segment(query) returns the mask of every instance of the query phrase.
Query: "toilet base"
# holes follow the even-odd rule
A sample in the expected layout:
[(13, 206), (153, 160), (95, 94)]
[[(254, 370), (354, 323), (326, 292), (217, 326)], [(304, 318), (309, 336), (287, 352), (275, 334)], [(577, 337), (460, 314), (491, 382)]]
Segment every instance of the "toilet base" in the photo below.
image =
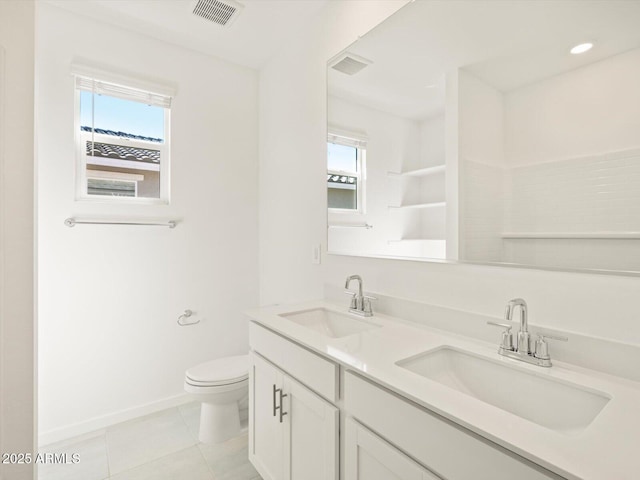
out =
[(199, 441), (203, 443), (220, 443), (239, 435), (241, 430), (239, 414), (238, 402), (234, 402), (225, 404), (218, 404), (203, 402), (201, 408), (199, 434)]

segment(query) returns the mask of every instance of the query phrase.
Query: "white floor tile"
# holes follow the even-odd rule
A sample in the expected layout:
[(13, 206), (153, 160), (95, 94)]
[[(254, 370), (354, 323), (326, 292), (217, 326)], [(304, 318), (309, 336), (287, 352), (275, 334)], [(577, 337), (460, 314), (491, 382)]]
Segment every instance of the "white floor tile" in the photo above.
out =
[(76, 443), (64, 442), (63, 447), (60, 443), (44, 447), (39, 451), (42, 453), (66, 453), (70, 459), (72, 454), (79, 454), (79, 462), (75, 464), (57, 464), (51, 463), (38, 465), (38, 480), (103, 480), (109, 477), (105, 437), (104, 434), (93, 438)]
[(181, 405), (178, 409), (184, 420), (190, 432), (196, 441), (198, 439), (201, 404), (200, 402), (192, 402), (187, 404)]
[(200, 451), (195, 445), (187, 449), (166, 456), (162, 458), (133, 469), (111, 477), (111, 480), (214, 480), (214, 476), (211, 472)]
[(117, 474), (195, 445), (196, 441), (190, 433), (184, 421), (177, 408), (173, 408), (159, 413), (142, 418), (136, 421), (129, 422), (107, 429), (106, 436), (109, 467), (112, 476)]
[(247, 433), (221, 444), (199, 444), (198, 446), (202, 452), (205, 459), (214, 474), (215, 480), (252, 480), (256, 478), (260, 478), (248, 459), (248, 440)]
[(80, 463), (72, 465), (48, 464), (39, 466), (39, 480), (262, 480), (248, 460), (248, 437), (245, 433), (222, 444), (206, 445), (197, 443), (200, 412), (200, 403), (194, 402), (134, 420), (103, 430), (42, 448), (41, 452), (80, 454)]

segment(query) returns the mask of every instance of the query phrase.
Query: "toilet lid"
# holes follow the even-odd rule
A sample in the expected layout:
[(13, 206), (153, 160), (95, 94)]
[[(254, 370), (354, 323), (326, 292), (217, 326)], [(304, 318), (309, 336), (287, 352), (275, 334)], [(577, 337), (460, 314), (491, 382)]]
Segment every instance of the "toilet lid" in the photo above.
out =
[(236, 383), (248, 378), (249, 364), (248, 354), (243, 355), (224, 357), (197, 365), (187, 370), (186, 373), (187, 380), (198, 385), (220, 385)]

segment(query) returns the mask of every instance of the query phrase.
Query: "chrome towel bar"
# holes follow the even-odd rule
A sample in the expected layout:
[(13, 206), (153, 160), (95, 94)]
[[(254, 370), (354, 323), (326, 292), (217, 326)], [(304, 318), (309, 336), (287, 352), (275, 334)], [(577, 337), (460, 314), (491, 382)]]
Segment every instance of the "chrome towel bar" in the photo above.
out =
[(362, 228), (369, 229), (373, 228), (373, 225), (366, 223), (362, 224), (330, 224), (329, 223), (328, 228)]
[(167, 227), (172, 229), (176, 227), (178, 221), (172, 220), (163, 222), (153, 221), (138, 221), (116, 220), (82, 220), (71, 217), (64, 220), (64, 224), (68, 227), (73, 227), (78, 224), (105, 225), (129, 225), (152, 226), (160, 226)]

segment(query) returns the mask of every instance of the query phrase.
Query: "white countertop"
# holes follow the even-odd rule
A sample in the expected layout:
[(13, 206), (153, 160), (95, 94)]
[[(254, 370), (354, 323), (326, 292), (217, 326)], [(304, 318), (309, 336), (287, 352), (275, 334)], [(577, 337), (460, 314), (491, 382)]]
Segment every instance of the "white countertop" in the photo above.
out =
[[(558, 361), (549, 369), (506, 358), (497, 354), (497, 346), (439, 330), (432, 329), (378, 313), (366, 320), (382, 327), (341, 338), (330, 338), (284, 318), (280, 314), (317, 308), (324, 308), (343, 314), (347, 313), (347, 305), (340, 306), (324, 301), (315, 301), (292, 305), (283, 305), (252, 309), (245, 313), (256, 322), (340, 364), (365, 376), (407, 398), (568, 479), (597, 480), (637, 480), (640, 476), (640, 383), (612, 376)], [(491, 359), (509, 363), (527, 371), (603, 392), (612, 398), (585, 431), (575, 434), (562, 433), (544, 427), (414, 373), (396, 365), (397, 361), (437, 348), (444, 345), (455, 347)]]

